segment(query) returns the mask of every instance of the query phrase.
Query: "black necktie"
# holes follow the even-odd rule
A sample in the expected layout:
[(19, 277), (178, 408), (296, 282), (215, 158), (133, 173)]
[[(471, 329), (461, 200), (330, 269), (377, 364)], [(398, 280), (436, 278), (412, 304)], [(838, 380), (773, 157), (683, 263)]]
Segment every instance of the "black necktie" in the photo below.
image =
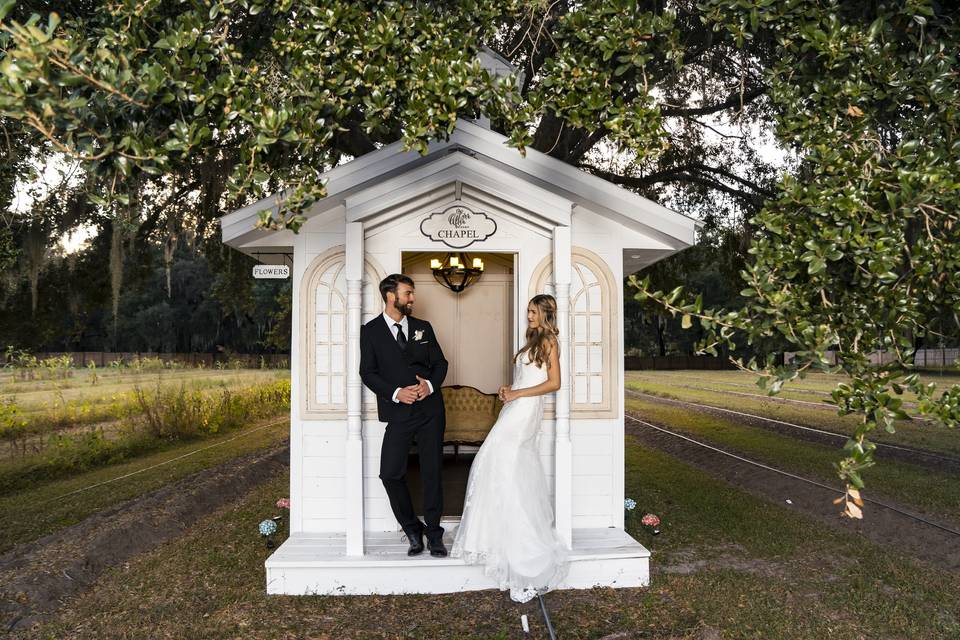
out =
[(402, 328), (399, 323), (394, 323), (394, 325), (397, 329), (397, 334), (396, 338), (401, 350), (404, 350), (406, 345), (407, 341)]

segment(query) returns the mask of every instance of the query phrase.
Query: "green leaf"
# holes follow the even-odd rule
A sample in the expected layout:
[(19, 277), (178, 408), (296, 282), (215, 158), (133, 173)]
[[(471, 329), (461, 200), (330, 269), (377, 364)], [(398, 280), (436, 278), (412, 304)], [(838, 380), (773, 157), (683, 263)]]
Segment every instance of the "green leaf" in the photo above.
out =
[(0, 20), (4, 20), (16, 3), (16, 0), (0, 0)]

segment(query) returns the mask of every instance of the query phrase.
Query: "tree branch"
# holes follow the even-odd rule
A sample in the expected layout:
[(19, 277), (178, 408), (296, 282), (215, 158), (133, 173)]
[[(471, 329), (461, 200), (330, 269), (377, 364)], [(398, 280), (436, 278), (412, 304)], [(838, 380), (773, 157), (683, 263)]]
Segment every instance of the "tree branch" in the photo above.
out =
[(759, 86), (744, 92), (742, 98), (739, 90), (730, 96), (728, 99), (721, 103), (699, 107), (682, 107), (674, 105), (670, 105), (660, 108), (661, 115), (668, 117), (682, 116), (682, 117), (707, 115), (733, 108), (742, 106), (750, 103), (760, 96), (766, 94), (767, 86)]
[[(738, 183), (754, 191), (753, 197), (770, 198), (774, 196), (774, 192), (724, 169), (696, 162), (690, 162), (665, 169), (643, 176), (624, 176), (585, 164), (578, 165), (597, 176), (624, 186), (642, 187), (657, 183), (676, 181), (678, 176), (684, 176), (690, 181), (700, 173), (710, 173), (719, 175)], [(705, 179), (717, 184), (723, 184), (706, 176), (699, 176), (701, 179)], [(740, 194), (745, 192), (735, 191)]]
[(752, 192), (732, 187), (712, 178), (695, 173), (697, 167), (693, 164), (674, 167), (655, 172), (646, 176), (624, 176), (589, 165), (578, 165), (593, 174), (610, 182), (634, 189), (642, 189), (658, 183), (674, 182), (699, 184), (718, 191), (737, 197), (753, 205), (760, 205), (764, 199), (772, 197), (773, 193), (738, 177), (733, 177), (754, 190)]

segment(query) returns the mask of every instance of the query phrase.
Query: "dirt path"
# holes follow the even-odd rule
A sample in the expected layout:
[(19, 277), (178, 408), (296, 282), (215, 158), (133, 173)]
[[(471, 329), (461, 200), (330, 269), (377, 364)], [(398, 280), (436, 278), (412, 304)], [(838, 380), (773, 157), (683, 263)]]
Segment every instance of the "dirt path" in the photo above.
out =
[(0, 557), (0, 625), (8, 631), (29, 626), (57, 608), (63, 599), (87, 588), (105, 571), (180, 535), (195, 522), (282, 471), (289, 463), (289, 444), (283, 443), (195, 473), (147, 494), (132, 499), (92, 515), (75, 525), (26, 544), (19, 545)]
[[(687, 410), (716, 416), (742, 424), (775, 432), (806, 441), (834, 446), (849, 439), (848, 435), (802, 423), (798, 428), (784, 421), (772, 419), (740, 412), (735, 413), (723, 407), (713, 407), (702, 404), (662, 397), (635, 390), (627, 389), (626, 394), (640, 399), (665, 405), (681, 407)], [(886, 443), (877, 443), (876, 458), (896, 460), (960, 475), (960, 459), (938, 452), (921, 449), (904, 445), (893, 445)]]
[(843, 491), (824, 489), (738, 460), (653, 429), (628, 418), (625, 423), (626, 433), (645, 445), (664, 452), (750, 493), (815, 517), (830, 526), (857, 533), (873, 541), (894, 547), (910, 555), (945, 569), (960, 571), (960, 536), (938, 529), (877, 505), (867, 504), (866, 520), (853, 520), (839, 516), (839, 507), (831, 502)]

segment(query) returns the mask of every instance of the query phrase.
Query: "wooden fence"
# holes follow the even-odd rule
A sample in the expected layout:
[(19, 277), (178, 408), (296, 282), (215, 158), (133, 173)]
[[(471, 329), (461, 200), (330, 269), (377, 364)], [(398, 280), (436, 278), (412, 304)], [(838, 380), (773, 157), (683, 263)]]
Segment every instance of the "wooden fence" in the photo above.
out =
[[(40, 360), (69, 356), (75, 367), (87, 367), (91, 362), (99, 368), (109, 367), (112, 363), (119, 362), (128, 366), (135, 365), (139, 360), (158, 359), (164, 362), (175, 362), (184, 366), (215, 368), (218, 364), (222, 367), (226, 366), (246, 368), (290, 368), (290, 354), (236, 354), (214, 353), (164, 353), (142, 352), (42, 352), (30, 354)], [(0, 367), (7, 364), (6, 354), (0, 353)]]
[[(941, 348), (934, 348), (918, 349), (914, 355), (914, 366), (923, 369), (946, 369), (955, 368), (960, 357), (960, 348), (954, 347), (950, 348), (945, 347)], [(868, 357), (869, 362), (874, 365), (883, 365), (897, 362), (897, 353), (888, 351), (871, 353)], [(827, 351), (826, 360), (832, 364), (836, 364), (836, 351)], [(796, 356), (795, 352), (786, 352), (784, 356), (787, 363), (792, 362)]]

